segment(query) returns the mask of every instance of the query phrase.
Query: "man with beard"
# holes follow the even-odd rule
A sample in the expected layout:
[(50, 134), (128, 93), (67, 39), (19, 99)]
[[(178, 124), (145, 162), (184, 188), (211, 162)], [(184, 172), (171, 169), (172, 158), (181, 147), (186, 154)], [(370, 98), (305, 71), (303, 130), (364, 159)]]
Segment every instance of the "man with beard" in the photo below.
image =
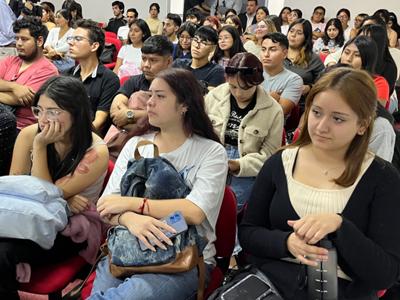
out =
[(178, 43), (177, 32), (179, 29), (182, 23), (181, 17), (178, 14), (168, 13), (163, 26), (163, 35), (167, 37), (172, 43), (176, 44)]
[(17, 128), (21, 129), (36, 122), (30, 108), (32, 103), (34, 94), (47, 79), (58, 74), (57, 68), (43, 56), (43, 45), (47, 36), (48, 32), (47, 28), (43, 25), (40, 20), (33, 17), (26, 17), (16, 21), (13, 25), (13, 30), (16, 35), (16, 48), (19, 56), (11, 56), (6, 58), (0, 62), (0, 103), (8, 105), (16, 108), (15, 114), (17, 119)]

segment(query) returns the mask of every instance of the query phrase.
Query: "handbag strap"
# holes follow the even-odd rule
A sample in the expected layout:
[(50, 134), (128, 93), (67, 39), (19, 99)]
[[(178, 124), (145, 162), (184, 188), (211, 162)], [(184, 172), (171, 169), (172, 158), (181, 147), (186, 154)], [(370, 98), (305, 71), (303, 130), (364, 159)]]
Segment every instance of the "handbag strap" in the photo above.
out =
[(198, 285), (197, 296), (197, 300), (204, 300), (205, 283), (205, 279), (206, 275), (205, 265), (203, 256), (200, 256), (198, 262), (197, 266), (198, 272)]
[(136, 148), (134, 154), (135, 161), (136, 160), (138, 160), (143, 157), (140, 154), (138, 150), (139, 147), (147, 145), (153, 145), (154, 149), (154, 153), (153, 156), (155, 157), (159, 157), (159, 151), (157, 145), (152, 142), (148, 140), (142, 140), (137, 143)]

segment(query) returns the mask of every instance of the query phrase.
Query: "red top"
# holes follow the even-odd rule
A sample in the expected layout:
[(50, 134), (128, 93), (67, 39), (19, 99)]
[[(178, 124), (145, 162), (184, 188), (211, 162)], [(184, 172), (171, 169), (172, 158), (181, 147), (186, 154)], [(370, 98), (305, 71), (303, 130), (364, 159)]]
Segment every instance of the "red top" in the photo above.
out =
[(381, 76), (378, 75), (373, 77), (374, 82), (377, 92), (377, 98), (380, 100), (386, 100), (385, 108), (388, 109), (389, 107), (389, 96), (390, 98), (389, 91), (389, 85), (385, 78)]
[[(57, 68), (48, 60), (44, 57), (39, 59), (22, 72), (19, 73), (23, 60), (17, 56), (10, 56), (1, 61), (0, 62), (0, 79), (8, 81), (13, 81), (19, 84), (28, 86), (36, 92), (48, 78), (58, 75)], [(30, 107), (18, 107), (16, 112), (17, 122), (17, 128), (20, 129), (37, 122), (31, 111)]]

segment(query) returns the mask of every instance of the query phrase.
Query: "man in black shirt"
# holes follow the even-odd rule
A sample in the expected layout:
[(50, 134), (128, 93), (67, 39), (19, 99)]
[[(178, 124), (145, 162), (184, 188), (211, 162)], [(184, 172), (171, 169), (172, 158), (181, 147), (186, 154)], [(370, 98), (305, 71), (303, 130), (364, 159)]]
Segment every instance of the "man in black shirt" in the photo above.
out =
[(124, 26), (128, 23), (127, 22), (124, 18), (124, 3), (120, 1), (113, 1), (112, 4), (113, 13), (115, 17), (110, 19), (106, 28), (104, 29), (107, 31), (113, 32), (117, 34), (119, 27)]
[(112, 100), (119, 87), (119, 79), (112, 71), (104, 67), (99, 61), (99, 57), (104, 47), (105, 39), (103, 31), (98, 27), (96, 23), (90, 20), (78, 20), (76, 24), (77, 27), (74, 32), (74, 35), (68, 38), (68, 42), (70, 47), (70, 56), (79, 61), (79, 65), (66, 71), (65, 74), (76, 77), (81, 79), (89, 96), (93, 115), (93, 124), (94, 128), (103, 133), (108, 129), (107, 121)]
[(133, 76), (125, 82), (125, 83), (119, 90), (112, 103), (111, 110), (111, 115), (113, 122), (117, 127), (122, 128), (128, 131), (134, 127), (136, 119), (141, 118), (147, 115), (147, 111), (143, 110), (129, 109), (128, 104), (128, 100), (133, 93), (138, 92), (138, 97), (146, 97), (147, 93), (140, 93), (140, 91), (148, 91), (152, 80), (154, 79), (159, 72), (170, 67), (172, 63), (173, 44), (164, 36), (156, 35), (151, 37), (150, 37), (145, 41), (141, 50), (142, 52), (142, 58), (141, 67), (143, 74)]
[(192, 38), (191, 51), (192, 59), (176, 59), (173, 66), (180, 68), (186, 68), (190, 70), (199, 81), (209, 89), (217, 86), (225, 82), (224, 73), (224, 68), (217, 64), (210, 62), (209, 59), (210, 54), (214, 51), (218, 40), (218, 34), (214, 29), (208, 26), (202, 26), (196, 31), (193, 40)]

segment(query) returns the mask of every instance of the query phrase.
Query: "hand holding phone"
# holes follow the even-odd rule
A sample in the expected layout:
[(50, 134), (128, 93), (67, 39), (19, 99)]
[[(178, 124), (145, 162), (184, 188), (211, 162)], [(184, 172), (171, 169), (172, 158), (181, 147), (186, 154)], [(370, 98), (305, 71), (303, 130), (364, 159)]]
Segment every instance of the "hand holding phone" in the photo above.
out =
[[(176, 230), (176, 233), (174, 233), (164, 230), (161, 231), (170, 239), (183, 232), (187, 230), (188, 228), (187, 224), (181, 212), (177, 211), (159, 220), (164, 222), (168, 225), (172, 227)], [(142, 251), (144, 251), (148, 249), (148, 248), (140, 239), (139, 241), (140, 247)], [(155, 245), (154, 241), (149, 240), (151, 241), (148, 242), (153, 246)]]

